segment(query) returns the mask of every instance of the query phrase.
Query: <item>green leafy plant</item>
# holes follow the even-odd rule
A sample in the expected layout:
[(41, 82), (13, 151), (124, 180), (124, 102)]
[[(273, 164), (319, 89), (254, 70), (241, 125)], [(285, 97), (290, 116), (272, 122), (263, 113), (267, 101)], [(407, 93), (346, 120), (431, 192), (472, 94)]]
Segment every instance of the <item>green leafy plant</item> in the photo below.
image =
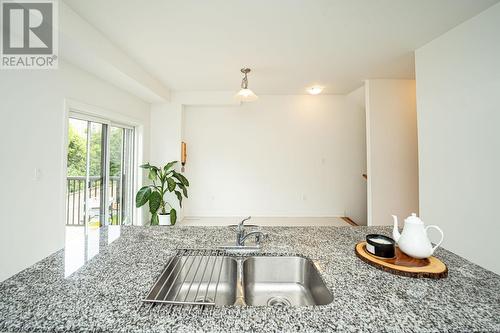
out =
[(177, 217), (177, 213), (170, 203), (163, 198), (167, 192), (173, 192), (179, 201), (181, 208), (183, 197), (188, 198), (187, 187), (189, 187), (189, 181), (181, 174), (174, 170), (178, 161), (171, 161), (161, 168), (147, 163), (139, 167), (149, 170), (148, 178), (154, 183), (143, 187), (137, 192), (136, 199), (136, 207), (140, 207), (149, 202), (149, 210), (151, 214), (151, 225), (158, 225), (159, 221), (158, 214), (165, 215), (170, 215), (171, 225), (175, 224)]

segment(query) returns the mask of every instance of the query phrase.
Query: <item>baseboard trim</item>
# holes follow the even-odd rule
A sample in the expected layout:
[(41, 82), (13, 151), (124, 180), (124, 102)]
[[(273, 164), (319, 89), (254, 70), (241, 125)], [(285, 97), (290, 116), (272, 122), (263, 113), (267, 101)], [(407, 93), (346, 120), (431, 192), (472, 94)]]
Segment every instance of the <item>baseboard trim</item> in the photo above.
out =
[[(342, 216), (330, 217), (272, 217), (252, 216), (252, 220), (248, 223), (264, 226), (347, 226), (350, 224), (340, 217)], [(237, 224), (245, 216), (235, 217), (202, 217), (186, 216), (179, 222), (180, 225), (207, 226), (220, 226)]]
[(348, 217), (341, 217), (342, 219), (348, 223), (353, 226), (359, 226), (358, 224), (353, 221), (353, 220)]

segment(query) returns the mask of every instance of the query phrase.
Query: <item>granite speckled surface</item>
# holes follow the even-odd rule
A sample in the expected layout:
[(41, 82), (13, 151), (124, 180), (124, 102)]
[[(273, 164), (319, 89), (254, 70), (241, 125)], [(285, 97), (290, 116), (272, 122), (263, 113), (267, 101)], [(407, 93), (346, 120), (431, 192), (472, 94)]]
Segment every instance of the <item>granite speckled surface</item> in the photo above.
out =
[(435, 254), (449, 266), (449, 277), (441, 280), (415, 279), (392, 275), (367, 265), (354, 255), (354, 245), (368, 233), (381, 233), (389, 235), (390, 228), (380, 227), (263, 227), (270, 234), (262, 252), (289, 254), (300, 254), (319, 261), (321, 269), (321, 275), (334, 296), (333, 302), (325, 306), (293, 307), (242, 307), (232, 306), (211, 308), (202, 312), (197, 308), (174, 307), (170, 309), (157, 307), (148, 312), (143, 307), (137, 312), (140, 302), (154, 282), (175, 247), (211, 247), (234, 239), (234, 233), (225, 227), (122, 227), (120, 237), (108, 245), (105, 230), (101, 232), (101, 245), (97, 254), (77, 271), (65, 278), (65, 251), (61, 250), (0, 284), (0, 332), (171, 332), (254, 332), (258, 331), (293, 332), (341, 331), (346, 332), (500, 332), (500, 276), (483, 269), (444, 249), (439, 249)]

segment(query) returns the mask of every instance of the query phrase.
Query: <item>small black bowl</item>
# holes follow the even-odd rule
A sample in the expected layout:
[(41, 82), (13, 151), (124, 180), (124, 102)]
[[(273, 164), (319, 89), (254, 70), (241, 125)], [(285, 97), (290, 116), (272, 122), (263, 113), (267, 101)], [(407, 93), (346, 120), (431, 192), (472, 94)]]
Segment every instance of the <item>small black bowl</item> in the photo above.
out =
[(370, 253), (376, 256), (384, 258), (395, 258), (395, 243), (393, 239), (389, 237), (383, 235), (375, 234), (370, 234), (366, 236), (366, 250)]

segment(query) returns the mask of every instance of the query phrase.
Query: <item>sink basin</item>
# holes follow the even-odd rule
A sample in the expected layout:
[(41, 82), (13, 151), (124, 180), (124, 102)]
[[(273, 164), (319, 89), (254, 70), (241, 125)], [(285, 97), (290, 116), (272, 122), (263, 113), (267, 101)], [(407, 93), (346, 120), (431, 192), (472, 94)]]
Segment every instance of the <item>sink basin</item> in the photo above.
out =
[(332, 302), (333, 296), (325, 285), (317, 269), (311, 260), (297, 256), (280, 257), (276, 256), (227, 256), (220, 252), (209, 251), (207, 255), (199, 255), (199, 251), (189, 252), (185, 250), (180, 250), (177, 255), (170, 258), (163, 271), (146, 297), (143, 301), (152, 304), (201, 305), (212, 305), (221, 306), (228, 305), (251, 306), (287, 306), (324, 305)]
[(214, 303), (214, 305), (233, 305), (236, 301), (237, 269), (237, 261), (229, 257), (219, 256), (185, 256), (181, 257), (174, 257), (166, 268), (144, 301), (163, 303), (187, 304), (201, 302), (205, 302)]
[(332, 302), (333, 296), (325, 285), (319, 273), (311, 260), (296, 256), (284, 257), (261, 256), (247, 258), (243, 264), (244, 287), (245, 301), (247, 305), (254, 306), (291, 306), (314, 305), (325, 305)]

